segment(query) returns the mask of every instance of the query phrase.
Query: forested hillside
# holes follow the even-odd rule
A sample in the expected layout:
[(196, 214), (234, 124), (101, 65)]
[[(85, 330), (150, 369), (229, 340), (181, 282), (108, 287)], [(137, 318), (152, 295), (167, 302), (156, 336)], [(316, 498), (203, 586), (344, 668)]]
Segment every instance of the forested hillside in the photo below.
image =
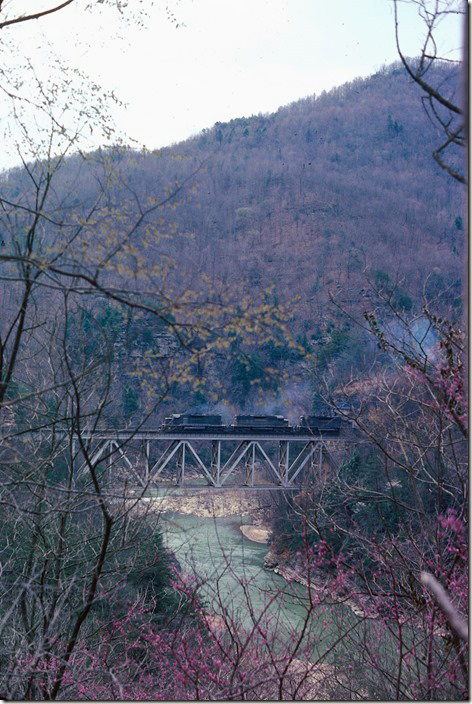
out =
[[(175, 162), (169, 159), (171, 153), (182, 158), (179, 175), (204, 159), (209, 159), (196, 181), (196, 189), (175, 214), (178, 231), (194, 235), (199, 250), (195, 264), (215, 278), (245, 283), (248, 288), (264, 288), (272, 283), (285, 301), (294, 293), (303, 296), (301, 322), (320, 320), (329, 292), (343, 287), (343, 296), (355, 302), (365, 288), (364, 267), (399, 279), (414, 301), (422, 292), (427, 277), (435, 270), (434, 282), (430, 281), (429, 294), (437, 294), (443, 287), (454, 285), (448, 299), (453, 301), (460, 289), (463, 201), (445, 174), (431, 160), (438, 137), (437, 129), (427, 120), (414, 85), (400, 66), (393, 66), (365, 79), (359, 79), (318, 97), (314, 96), (282, 108), (276, 114), (235, 120), (221, 124), (151, 160), (145, 170), (130, 169), (129, 176), (133, 183), (149, 184), (151, 173), (162, 172), (166, 179), (175, 171)], [(188, 252), (195, 247), (189, 236)], [(164, 157), (165, 165), (162, 170), (157, 166)], [(445, 81), (449, 68), (443, 67)]]
[[(100, 198), (99, 227), (81, 243), (81, 253), (92, 265), (106, 249), (110, 235), (118, 240), (132, 230), (120, 247), (122, 267), (112, 273), (114, 285), (133, 271), (137, 291), (160, 290), (163, 301), (192, 292), (202, 301), (211, 293), (237, 302), (246, 298), (289, 307), (287, 325), (301, 347), (290, 351), (281, 334), (271, 341), (265, 336), (243, 352), (236, 335), (210, 376), (224, 380), (223, 389), (212, 396), (205, 392), (179, 400), (178, 409), (207, 408), (224, 397), (234, 409), (255, 407), (286, 411), (281, 401), (290, 397), (282, 375), (289, 370), (292, 379), (305, 352), (315, 352), (321, 370), (337, 359), (340, 373), (351, 374), (371, 363), (365, 338), (338, 307), (356, 317), (372, 306), (373, 289), (387, 291), (397, 309), (409, 313), (420, 310), (424, 296), (452, 318), (460, 316), (463, 249), (463, 194), (431, 158), (439, 138), (437, 127), (428, 120), (414, 85), (398, 64), (370, 76), (281, 108), (275, 113), (218, 123), (189, 140), (154, 153), (140, 153), (119, 149), (68, 158), (54, 176), (53, 211), (72, 212), (78, 221)], [(117, 310), (100, 315), (110, 323), (117, 359), (121, 357), (120, 388), (116, 390), (125, 416), (142, 410), (140, 383), (130, 378), (134, 356), (165, 346), (165, 325), (152, 322), (130, 326)], [(13, 171), (3, 177), (14, 201), (15, 194), (32, 188), (27, 173)], [(436, 79), (455, 90), (456, 76), (447, 64), (438, 66)], [(50, 245), (64, 236), (50, 228)], [(301, 405), (310, 404), (310, 393), (298, 394)], [(276, 380), (264, 373), (265, 368), (277, 369)], [(174, 388), (173, 407), (181, 394)], [(146, 268), (146, 283), (137, 283)], [(259, 400), (253, 388), (263, 386)], [(462, 155), (455, 155), (460, 169)]]

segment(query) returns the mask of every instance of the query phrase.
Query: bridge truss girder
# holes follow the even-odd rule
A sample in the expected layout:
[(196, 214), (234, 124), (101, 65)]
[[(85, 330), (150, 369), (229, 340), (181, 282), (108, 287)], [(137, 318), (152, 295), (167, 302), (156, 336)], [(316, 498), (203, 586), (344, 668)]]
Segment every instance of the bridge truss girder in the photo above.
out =
[[(325, 462), (330, 462), (330, 446), (344, 444), (343, 440), (311, 436), (291, 438), (283, 437), (252, 436), (243, 438), (227, 437), (175, 436), (171, 438), (163, 436), (120, 437), (108, 435), (88, 436), (89, 448), (88, 455), (89, 461), (95, 464), (105, 463), (112, 478), (118, 468), (143, 488), (162, 485), (163, 480), (177, 486), (189, 486), (188, 475), (205, 479), (208, 486), (216, 488), (240, 488), (295, 489), (321, 472)], [(77, 451), (76, 466), (79, 472), (85, 469), (84, 457)], [(228, 483), (232, 476), (236, 483)]]

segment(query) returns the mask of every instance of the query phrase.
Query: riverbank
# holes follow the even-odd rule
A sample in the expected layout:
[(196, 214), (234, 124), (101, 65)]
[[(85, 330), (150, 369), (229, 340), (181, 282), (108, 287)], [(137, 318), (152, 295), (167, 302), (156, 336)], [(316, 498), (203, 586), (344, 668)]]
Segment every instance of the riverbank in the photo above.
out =
[(175, 494), (161, 497), (150, 498), (149, 501), (161, 512), (171, 511), (185, 515), (207, 518), (226, 518), (234, 516), (245, 517), (251, 520), (251, 524), (240, 525), (240, 531), (247, 539), (260, 544), (269, 544), (271, 532), (268, 523), (270, 511), (270, 503), (265, 499), (261, 497), (260, 492), (247, 490), (243, 493), (239, 490), (227, 490), (220, 492), (207, 488), (200, 490), (187, 490), (183, 489), (179, 495)]
[(359, 596), (359, 600), (355, 601), (346, 594), (350, 586), (344, 587), (343, 593), (337, 592), (332, 590), (329, 585), (333, 582), (333, 578), (319, 570), (308, 580), (291, 559), (279, 555), (270, 549), (264, 560), (264, 569), (271, 571), (283, 578), (287, 583), (296, 582), (313, 591), (318, 593), (323, 592), (335, 599), (337, 603), (347, 607), (357, 616), (363, 618), (373, 618), (372, 614), (372, 606), (365, 597)]
[(247, 489), (243, 491), (239, 489), (219, 489), (206, 488), (196, 489), (179, 488), (165, 494), (146, 497), (146, 508), (158, 512), (172, 511), (186, 515), (191, 515), (203, 518), (225, 518), (235, 516), (248, 517), (252, 526), (267, 526), (271, 509), (271, 501), (267, 494), (256, 490)]

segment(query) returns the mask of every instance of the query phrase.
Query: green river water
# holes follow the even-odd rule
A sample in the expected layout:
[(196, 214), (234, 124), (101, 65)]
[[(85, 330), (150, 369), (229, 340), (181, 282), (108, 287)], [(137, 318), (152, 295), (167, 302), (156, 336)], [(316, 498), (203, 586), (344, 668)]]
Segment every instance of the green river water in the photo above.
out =
[[(308, 600), (305, 587), (296, 583), (288, 583), (280, 576), (262, 568), (268, 546), (251, 541), (243, 536), (239, 526), (248, 523), (248, 517), (204, 518), (167, 511), (161, 515), (161, 524), (167, 546), (174, 552), (184, 571), (196, 573), (205, 582), (200, 593), (207, 610), (220, 615), (223, 607), (229, 611), (233, 619), (244, 628), (250, 628), (255, 620), (265, 609), (271, 620), (270, 628), (281, 648), (291, 635), (300, 633), (306, 620)], [(319, 657), (325, 653), (339, 636), (341, 630), (353, 621), (353, 614), (345, 606), (333, 605), (320, 608), (310, 615), (306, 644), (310, 641), (310, 649), (315, 657)], [(325, 662), (332, 661), (335, 653), (331, 653)]]

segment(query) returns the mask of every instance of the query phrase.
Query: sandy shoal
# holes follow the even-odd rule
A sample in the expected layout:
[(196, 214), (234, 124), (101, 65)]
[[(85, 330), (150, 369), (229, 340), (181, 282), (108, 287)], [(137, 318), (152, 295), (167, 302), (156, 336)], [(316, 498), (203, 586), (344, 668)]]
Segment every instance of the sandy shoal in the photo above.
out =
[(270, 530), (259, 526), (249, 525), (241, 525), (240, 529), (244, 536), (250, 540), (259, 543), (266, 544), (269, 542), (270, 534)]

